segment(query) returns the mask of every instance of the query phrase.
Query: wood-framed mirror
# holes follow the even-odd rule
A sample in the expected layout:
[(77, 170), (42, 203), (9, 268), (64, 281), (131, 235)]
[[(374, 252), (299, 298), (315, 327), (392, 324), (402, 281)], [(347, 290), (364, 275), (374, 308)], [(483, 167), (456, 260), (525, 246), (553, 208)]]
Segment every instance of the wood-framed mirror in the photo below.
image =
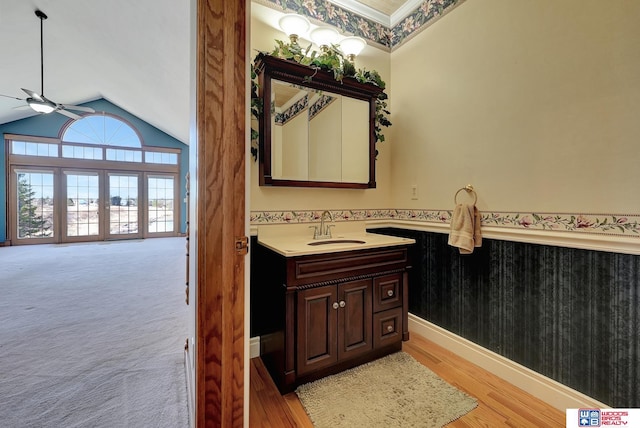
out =
[(333, 73), (261, 53), (256, 57), (255, 66), (259, 81), (259, 95), (262, 101), (262, 113), (259, 119), (259, 185), (265, 186), (317, 187), (366, 189), (376, 187), (375, 174), (376, 143), (375, 131), (376, 99), (383, 90), (374, 84), (362, 83), (351, 77), (344, 77), (341, 82), (335, 79)]

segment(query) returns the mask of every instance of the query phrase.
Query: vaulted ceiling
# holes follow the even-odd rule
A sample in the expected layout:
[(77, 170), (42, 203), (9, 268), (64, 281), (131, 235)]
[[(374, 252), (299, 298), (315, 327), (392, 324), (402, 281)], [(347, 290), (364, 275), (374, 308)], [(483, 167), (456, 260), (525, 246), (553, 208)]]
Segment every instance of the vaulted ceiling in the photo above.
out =
[[(190, 1), (182, 0), (22, 0), (3, 2), (0, 12), (0, 94), (26, 99), (26, 94), (19, 88), (26, 88), (40, 93), (40, 20), (33, 14), (37, 8), (49, 16), (44, 22), (44, 96), (58, 103), (79, 104), (100, 98), (108, 100), (183, 142), (188, 143), (190, 112), (189, 90), (190, 84)], [(411, 0), (335, 0), (335, 4), (376, 20), (388, 20), (409, 4), (416, 4)], [(25, 101), (0, 96), (0, 124), (30, 116), (36, 113), (25, 107)]]

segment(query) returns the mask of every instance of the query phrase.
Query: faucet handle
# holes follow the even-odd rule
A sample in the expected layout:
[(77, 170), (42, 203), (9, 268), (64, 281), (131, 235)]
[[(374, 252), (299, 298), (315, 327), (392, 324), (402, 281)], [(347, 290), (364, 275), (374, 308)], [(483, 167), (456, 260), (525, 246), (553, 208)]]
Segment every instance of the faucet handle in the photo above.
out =
[(332, 237), (331, 233), (331, 229), (329, 229), (336, 226), (333, 224), (331, 224), (326, 226), (326, 230), (325, 235), (330, 238)]
[(313, 239), (317, 239), (318, 235), (318, 227), (316, 226), (308, 226), (308, 228), (312, 228), (314, 231)]

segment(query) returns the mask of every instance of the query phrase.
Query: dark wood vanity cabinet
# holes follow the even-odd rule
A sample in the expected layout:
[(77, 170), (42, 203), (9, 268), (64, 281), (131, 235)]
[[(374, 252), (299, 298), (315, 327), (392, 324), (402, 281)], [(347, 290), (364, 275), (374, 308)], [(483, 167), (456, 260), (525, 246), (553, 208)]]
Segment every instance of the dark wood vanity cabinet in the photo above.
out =
[(347, 369), (401, 349), (403, 339), (408, 341), (407, 310), (407, 271), (410, 267), (407, 258), (407, 246), (401, 246), (292, 257), (284, 257), (258, 244), (253, 249), (260, 253), (254, 258), (261, 261), (252, 269), (264, 269), (260, 285), (252, 286), (252, 293), (259, 293), (258, 299), (251, 299), (265, 304), (260, 311), (251, 311), (267, 332), (261, 335), (261, 357), (280, 391), (285, 393), (294, 389), (297, 385)]
[(299, 291), (297, 295), (297, 314), (295, 322), (297, 326), (297, 375), (303, 375), (354, 357), (370, 352), (373, 347), (372, 334), (372, 286), (370, 278)]

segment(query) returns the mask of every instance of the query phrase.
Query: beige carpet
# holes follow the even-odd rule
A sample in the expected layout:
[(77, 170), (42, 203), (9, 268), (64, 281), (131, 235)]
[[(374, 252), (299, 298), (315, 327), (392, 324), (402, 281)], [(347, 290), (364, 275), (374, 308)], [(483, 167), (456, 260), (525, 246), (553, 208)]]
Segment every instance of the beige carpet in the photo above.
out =
[(188, 307), (184, 304), (185, 238), (158, 238), (142, 240), (62, 245), (41, 245), (0, 248), (0, 427), (5, 428), (127, 428), (188, 428), (187, 396), (184, 363), (184, 341), (188, 334)]
[(299, 386), (296, 392), (316, 428), (360, 428), (421, 427), (425, 428), (440, 427), (466, 414), (477, 406), (477, 401), (444, 381), (405, 352), (398, 352), (375, 361), (317, 381)]

